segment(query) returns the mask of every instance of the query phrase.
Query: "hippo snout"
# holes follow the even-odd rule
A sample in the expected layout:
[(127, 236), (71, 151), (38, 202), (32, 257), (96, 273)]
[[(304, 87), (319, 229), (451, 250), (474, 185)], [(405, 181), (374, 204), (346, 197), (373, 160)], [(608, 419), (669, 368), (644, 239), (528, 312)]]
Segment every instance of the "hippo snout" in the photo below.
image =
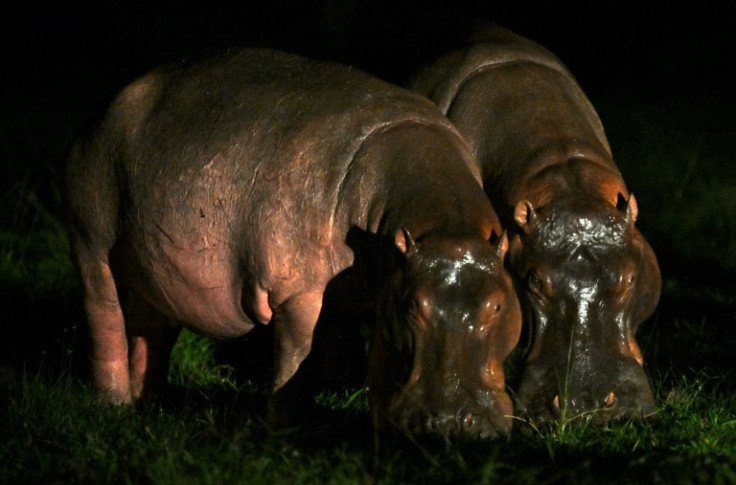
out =
[(567, 393), (549, 389), (536, 393), (534, 397), (527, 398), (528, 393), (520, 394), (520, 410), (529, 417), (538, 421), (561, 420), (566, 422), (577, 421), (601, 424), (612, 421), (636, 417), (646, 418), (656, 413), (656, 408), (653, 395), (648, 386), (641, 388), (618, 385), (614, 386), (572, 389), (568, 389)]
[(639, 360), (614, 352), (599, 351), (603, 345), (597, 345), (598, 353), (591, 359), (592, 352), (582, 351), (568, 359), (560, 359), (555, 354), (545, 353), (527, 364), (522, 375), (516, 398), (518, 414), (536, 421), (559, 420), (564, 422), (577, 421), (603, 424), (610, 421), (636, 417), (647, 418), (656, 412), (654, 396), (645, 369)]
[(646, 417), (651, 415), (657, 410), (651, 392), (633, 392), (622, 390), (608, 392), (599, 390), (593, 391), (586, 390), (572, 394), (566, 399), (561, 399), (559, 394), (552, 399), (552, 411), (557, 419), (564, 415), (566, 420), (571, 420), (580, 418), (600, 425), (608, 421), (636, 417)]
[(478, 403), (462, 406), (440, 406), (414, 400), (399, 402), (393, 407), (394, 421), (398, 428), (405, 430), (416, 436), (426, 435), (431, 436), (441, 436), (459, 440), (476, 440), (493, 439), (510, 433), (512, 426), (511, 416), (512, 412), (512, 404), (509, 396), (504, 393), (494, 396), (491, 405), (483, 406)]
[(447, 414), (443, 413), (432, 416), (428, 418), (425, 424), (425, 430), (434, 434), (451, 437), (458, 439), (492, 439), (509, 433), (511, 428), (509, 420), (499, 419), (495, 420), (486, 413), (476, 412), (468, 410), (461, 410), (454, 414)]
[(456, 413), (428, 413), (416, 414), (405, 420), (404, 424), (399, 427), (408, 431), (415, 436), (442, 436), (458, 440), (473, 440), (492, 439), (509, 433), (511, 427), (502, 420), (496, 420), (484, 413), (461, 410)]

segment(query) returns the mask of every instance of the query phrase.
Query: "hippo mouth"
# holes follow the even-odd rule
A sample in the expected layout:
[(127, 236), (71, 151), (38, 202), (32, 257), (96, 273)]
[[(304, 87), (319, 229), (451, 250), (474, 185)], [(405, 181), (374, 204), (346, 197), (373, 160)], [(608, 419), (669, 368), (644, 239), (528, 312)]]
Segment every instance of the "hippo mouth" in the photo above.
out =
[(648, 418), (654, 414), (654, 410), (644, 406), (628, 406), (618, 405), (615, 393), (610, 392), (599, 407), (578, 411), (574, 403), (561, 404), (560, 396), (556, 394), (549, 404), (540, 400), (525, 413), (528, 421), (541, 422), (559, 421), (566, 423), (588, 423), (596, 425), (603, 425), (614, 422), (621, 422), (629, 419)]
[(482, 405), (478, 401), (474, 405), (456, 406), (447, 411), (436, 411), (437, 406), (430, 406), (424, 401), (415, 397), (404, 395), (393, 404), (388, 411), (389, 421), (398, 432), (416, 437), (436, 437), (447, 438), (458, 441), (470, 441), (495, 439), (510, 434), (512, 426), (511, 414), (512, 406), (511, 401), (506, 393), (490, 393), (492, 397), (482, 401), (491, 401), (490, 405)]
[(601, 425), (633, 419), (650, 418), (656, 414), (656, 407), (653, 396), (649, 388), (643, 389), (634, 389), (624, 386), (616, 386), (616, 389), (605, 392), (600, 392), (573, 390), (566, 395), (549, 388), (533, 393), (530, 399), (526, 397), (529, 393), (521, 394), (517, 403), (520, 415), (524, 417), (527, 422), (537, 422), (558, 421), (566, 423), (588, 423), (596, 425)]
[(511, 430), (504, 425), (504, 421), (495, 420), (487, 414), (475, 413), (468, 410), (459, 410), (456, 414), (434, 413), (424, 416), (417, 414), (413, 415), (408, 421), (406, 428), (415, 436), (437, 436), (462, 440), (479, 440), (494, 439), (507, 434)]

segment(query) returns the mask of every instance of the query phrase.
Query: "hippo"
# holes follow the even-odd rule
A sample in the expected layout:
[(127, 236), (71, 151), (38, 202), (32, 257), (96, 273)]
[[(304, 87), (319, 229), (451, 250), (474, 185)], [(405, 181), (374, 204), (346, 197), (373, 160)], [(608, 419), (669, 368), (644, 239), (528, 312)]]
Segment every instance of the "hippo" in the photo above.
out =
[(266, 417), (275, 424), (288, 422), (306, 389), (295, 384), (309, 354), (321, 317), (328, 312), (326, 294), (346, 308), (371, 308), (376, 321), (368, 372), (371, 418), (376, 430), (393, 429), (453, 437), (492, 438), (511, 430), (512, 403), (505, 389), (503, 362), (519, 341), (522, 317), (513, 282), (503, 265), (509, 242), (481, 185), (480, 175), (464, 140), (429, 100), (349, 67), (267, 49), (239, 49), (196, 61), (156, 69), (120, 91), (103, 118), (72, 145), (66, 171), (70, 242), (82, 284), (90, 337), (93, 384), (106, 402), (126, 404), (143, 397), (165, 381), (171, 348), (181, 327), (221, 340), (241, 336), (258, 326), (273, 326), (274, 363)]
[(579, 85), (561, 61), (543, 47), (504, 28), (478, 22), (464, 42), (447, 49), (414, 73), (407, 83), (410, 88), (432, 99), (460, 131), (480, 165), (485, 189), (510, 237), (508, 262), (522, 306), (526, 350), (517, 392), (519, 413), (541, 420), (584, 418), (597, 422), (637, 415), (645, 417), (655, 412), (655, 401), (635, 336), (639, 324), (653, 314), (660, 296), (661, 278), (655, 253), (635, 225), (638, 209), (635, 197), (628, 190), (615, 163), (599, 117)]

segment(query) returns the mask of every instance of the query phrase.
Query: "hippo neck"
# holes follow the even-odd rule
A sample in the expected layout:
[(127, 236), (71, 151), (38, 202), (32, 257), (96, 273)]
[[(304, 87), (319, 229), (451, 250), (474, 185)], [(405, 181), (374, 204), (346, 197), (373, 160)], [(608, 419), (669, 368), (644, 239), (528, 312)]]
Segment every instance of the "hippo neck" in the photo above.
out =
[[(405, 228), (416, 238), (431, 232), (441, 232), (449, 235), (478, 234), (488, 238), (492, 232), (500, 233), (500, 224), (481, 188), (480, 175), (467, 147), (456, 133), (444, 126), (415, 121), (403, 123), (384, 128), (368, 137), (356, 154), (344, 182), (339, 209), (350, 226), (356, 226), (369, 232), (393, 237), (398, 228)], [(368, 178), (377, 183), (367, 183)], [(366, 172), (373, 173), (366, 179)], [(354, 179), (353, 174), (363, 175)]]
[(572, 143), (558, 143), (545, 147), (532, 155), (533, 160), (528, 161), (529, 171), (509, 194), (509, 201), (528, 200), (538, 207), (545, 205), (558, 198), (582, 196), (592, 198), (602, 198), (616, 205), (619, 193), (628, 198), (628, 193), (620, 173), (607, 153), (602, 153), (579, 144), (572, 139)]
[[(447, 111), (447, 115), (468, 142), (480, 164), (486, 188), (495, 207), (505, 212), (505, 206), (513, 205), (522, 199), (553, 196), (559, 190), (579, 190), (580, 186), (574, 182), (575, 165), (596, 167), (600, 177), (621, 181), (610, 152), (609, 145), (596, 112), (576, 82), (564, 68), (531, 57), (489, 65), (475, 71), (461, 83)], [(548, 175), (544, 182), (552, 185), (547, 191), (536, 182)]]
[[(515, 205), (522, 200), (528, 200), (536, 207), (541, 207), (561, 198), (578, 197), (605, 200), (616, 206), (620, 194), (628, 200), (629, 193), (619, 171), (614, 162), (607, 144), (602, 144), (593, 130), (563, 131), (548, 131), (541, 127), (532, 126), (523, 143), (523, 135), (507, 140), (509, 149), (502, 162), (498, 158), (503, 156), (495, 154), (484, 158), (483, 169), (484, 185), (495, 207), (505, 221), (510, 221)], [(489, 167), (502, 167), (497, 172)]]
[(574, 156), (566, 156), (553, 159), (545, 156), (544, 161), (536, 164), (539, 169), (533, 172), (505, 193), (504, 201), (499, 203), (496, 207), (503, 221), (512, 222), (515, 205), (522, 200), (528, 200), (536, 210), (560, 200), (579, 200), (591, 203), (598, 201), (604, 201), (614, 206), (618, 205), (620, 196), (627, 200), (630, 195), (620, 174), (615, 166), (593, 156), (578, 154)]

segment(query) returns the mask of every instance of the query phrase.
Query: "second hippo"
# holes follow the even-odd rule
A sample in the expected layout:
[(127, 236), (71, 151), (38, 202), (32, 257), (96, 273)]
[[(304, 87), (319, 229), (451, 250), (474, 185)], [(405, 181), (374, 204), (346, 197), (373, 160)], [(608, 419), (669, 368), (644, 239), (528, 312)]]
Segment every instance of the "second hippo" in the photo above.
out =
[(525, 366), (517, 394), (521, 411), (541, 419), (591, 417), (600, 422), (615, 417), (652, 414), (656, 407), (635, 334), (639, 325), (653, 313), (660, 296), (661, 278), (655, 254), (635, 225), (638, 208), (611, 156), (610, 148), (597, 113), (567, 68), (546, 49), (501, 27), (479, 22), (470, 24), (455, 47), (446, 49), (416, 74), (409, 87), (433, 100), (462, 133), (480, 164), (484, 186), (505, 227), (513, 234), (510, 240), (510, 267), (515, 277), (529, 335)]

